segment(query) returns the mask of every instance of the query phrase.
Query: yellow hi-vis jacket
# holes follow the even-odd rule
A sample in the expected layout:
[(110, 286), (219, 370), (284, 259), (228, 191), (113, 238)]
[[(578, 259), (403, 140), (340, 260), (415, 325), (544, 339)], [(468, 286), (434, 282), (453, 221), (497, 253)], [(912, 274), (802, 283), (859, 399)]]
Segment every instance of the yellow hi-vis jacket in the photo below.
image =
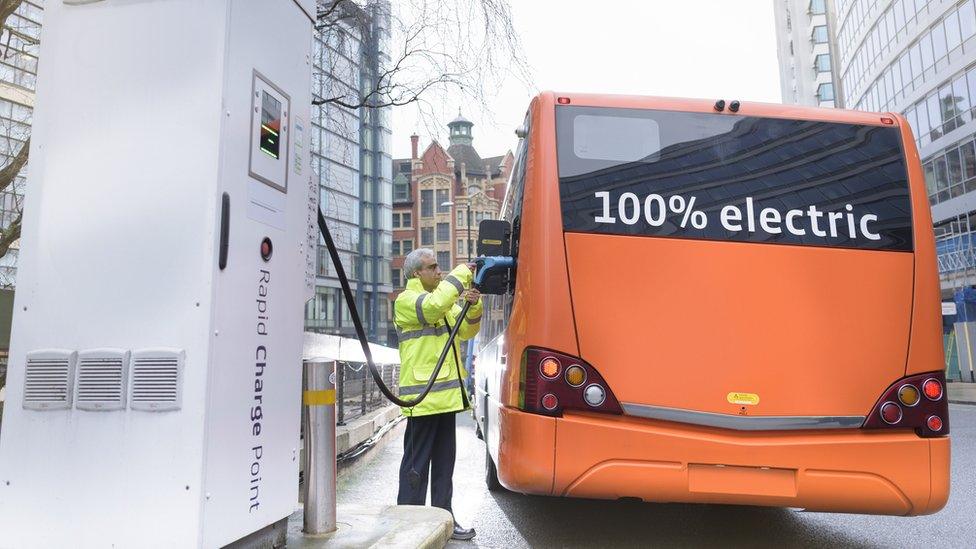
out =
[[(459, 265), (430, 292), (425, 291), (419, 278), (409, 279), (403, 292), (397, 297), (394, 307), (394, 320), (398, 334), (401, 363), (399, 382), (399, 396), (405, 400), (415, 400), (421, 393), (434, 370), (441, 352), (447, 343), (451, 328), (456, 324), (462, 308), (456, 303), (460, 293), (471, 285), (473, 274), (466, 265)], [(462, 395), (463, 388), (459, 382), (458, 371), (463, 381), (468, 376), (463, 364), (456, 361), (461, 359), (459, 340), (472, 339), (479, 332), (483, 306), (481, 300), (470, 307), (454, 341), (454, 349), (448, 351), (442, 367), (430, 392), (422, 402), (410, 408), (400, 408), (404, 416), (421, 416), (465, 410), (470, 398)]]

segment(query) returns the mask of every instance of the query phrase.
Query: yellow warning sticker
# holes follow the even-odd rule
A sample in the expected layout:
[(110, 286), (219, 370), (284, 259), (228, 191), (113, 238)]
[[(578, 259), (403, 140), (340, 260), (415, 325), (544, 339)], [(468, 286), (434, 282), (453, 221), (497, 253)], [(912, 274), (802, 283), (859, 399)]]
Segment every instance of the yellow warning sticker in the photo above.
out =
[(491, 239), (484, 239), (481, 241), (483, 244), (490, 245), (501, 245), (502, 241), (501, 240)]
[(336, 393), (334, 389), (330, 389), (326, 390), (308, 390), (303, 392), (303, 404), (307, 406), (315, 406), (334, 405), (336, 401)]
[(749, 405), (757, 405), (760, 399), (757, 394), (738, 392), (730, 392), (727, 396), (728, 402), (732, 404)]

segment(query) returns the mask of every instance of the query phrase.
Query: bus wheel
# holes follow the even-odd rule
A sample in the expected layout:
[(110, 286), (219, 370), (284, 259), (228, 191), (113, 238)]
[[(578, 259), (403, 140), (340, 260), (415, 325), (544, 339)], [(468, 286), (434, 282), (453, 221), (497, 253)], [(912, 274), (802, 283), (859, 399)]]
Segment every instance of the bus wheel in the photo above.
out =
[(504, 487), (500, 484), (497, 474), (497, 470), (491, 456), (486, 442), (486, 451), (485, 455), (486, 471), (485, 478), (487, 487), (490, 492), (500, 492), (505, 491)]

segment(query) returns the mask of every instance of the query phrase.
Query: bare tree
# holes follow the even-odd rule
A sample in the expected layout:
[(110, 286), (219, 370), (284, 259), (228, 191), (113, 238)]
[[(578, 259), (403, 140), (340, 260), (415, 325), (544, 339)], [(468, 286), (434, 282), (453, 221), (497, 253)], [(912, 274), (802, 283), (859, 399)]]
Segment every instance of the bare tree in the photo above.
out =
[[(22, 136), (23, 144), (18, 139), (13, 146), (12, 132), (14, 128), (4, 127), (3, 137), (7, 145), (0, 153), (9, 159), (0, 171), (0, 194), (9, 189), (14, 190), (20, 170), (27, 164), (30, 142), (29, 134)], [(20, 39), (30, 42), (32, 39), (23, 35), (8, 26), (8, 19), (24, 1), (22, 0), (0, 0), (0, 26), (4, 31), (5, 40), (0, 46), (4, 60), (21, 52), (12, 52), (11, 37), (15, 35)], [(18, 205), (15, 219), (5, 227), (0, 227), (0, 257), (5, 256), (13, 243), (19, 239), (21, 232), (22, 209)], [(1, 281), (0, 286), (9, 286), (8, 281)], [(13, 149), (14, 145), (20, 148)], [(12, 121), (7, 125), (13, 125)]]
[[(320, 0), (317, 29), (335, 50), (327, 52), (317, 60), (327, 73), (342, 75), (345, 61), (337, 52), (343, 52), (340, 36), (347, 30), (365, 37), (378, 31), (386, 47), (380, 52), (381, 66), (375, 77), (363, 83), (359, 90), (354, 90), (333, 79), (321, 86), (313, 104), (333, 104), (349, 109), (412, 106), (418, 110), (419, 117), (428, 128), (439, 130), (444, 121), (437, 118), (449, 107), (463, 103), (482, 114), (491, 115), (489, 100), (502, 83), (513, 78), (530, 88), (531, 84), (530, 69), (513, 23), (511, 9), (507, 0), (400, 0), (392, 4), (386, 0)], [(355, 57), (355, 50), (344, 52)]]

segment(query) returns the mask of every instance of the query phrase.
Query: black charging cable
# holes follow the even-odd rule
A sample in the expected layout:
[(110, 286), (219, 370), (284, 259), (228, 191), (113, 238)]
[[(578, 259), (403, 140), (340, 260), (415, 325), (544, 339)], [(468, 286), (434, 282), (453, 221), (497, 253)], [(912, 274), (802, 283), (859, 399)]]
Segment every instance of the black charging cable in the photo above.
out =
[[(336, 247), (332, 238), (321, 210), (318, 208), (318, 225), (324, 240), (339, 279), (356, 332), (364, 353), (370, 373), (383, 395), (392, 402), (402, 407), (413, 407), (423, 401), (431, 390), (446, 358), (449, 349), (453, 349), (454, 340), (471, 304), (466, 300), (455, 325), (452, 327), (445, 316), (445, 322), (450, 329), (450, 335), (447, 343), (442, 350), (435, 368), (422, 393), (415, 400), (404, 400), (395, 395), (385, 384), (373, 361), (367, 338), (360, 319), (353, 295)], [(466, 405), (467, 401), (460, 375), (460, 364), (457, 364), (458, 378), (462, 393), (462, 400)], [(455, 362), (457, 362), (457, 355), (455, 350)]]

